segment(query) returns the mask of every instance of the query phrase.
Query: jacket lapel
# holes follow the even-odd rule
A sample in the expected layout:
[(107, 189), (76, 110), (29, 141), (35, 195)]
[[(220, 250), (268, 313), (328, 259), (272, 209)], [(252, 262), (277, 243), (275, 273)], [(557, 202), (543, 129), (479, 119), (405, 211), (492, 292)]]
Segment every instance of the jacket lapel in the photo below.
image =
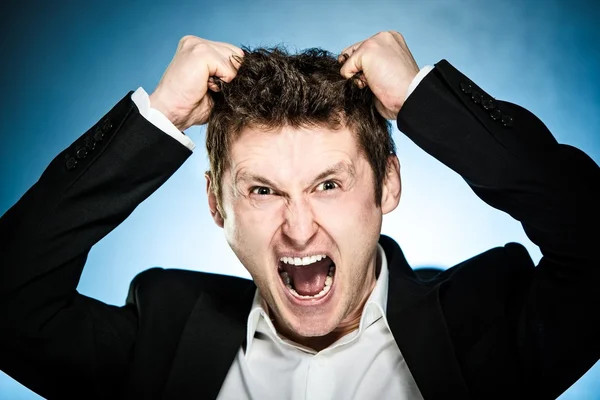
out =
[[(467, 399), (469, 394), (461, 373), (447, 329), (439, 299), (441, 284), (430, 286), (419, 281), (397, 244), (391, 238), (381, 235), (380, 243), (385, 251), (390, 272), (387, 311), (387, 317), (392, 333), (425, 400), (456, 398)], [(218, 394), (231, 365), (245, 338), (248, 315), (256, 288), (251, 281), (243, 289), (234, 291), (237, 295), (224, 296), (228, 301), (203, 293), (199, 298), (189, 316), (174, 358), (172, 368), (163, 395), (164, 399), (181, 398), (214, 399)]]
[(234, 299), (229, 296), (227, 302), (205, 293), (200, 296), (189, 317), (180, 340), (173, 362), (171, 370), (163, 395), (163, 399), (215, 399), (232, 364), (237, 353), (245, 340), (248, 315), (256, 288), (252, 282), (248, 281), (247, 287), (238, 292)]
[(469, 399), (469, 393), (461, 373), (447, 329), (439, 299), (441, 284), (431, 286), (419, 281), (397, 244), (390, 238), (382, 235), (380, 242), (385, 251), (390, 272), (387, 311), (387, 319), (396, 342), (424, 398), (430, 400), (455, 398)]

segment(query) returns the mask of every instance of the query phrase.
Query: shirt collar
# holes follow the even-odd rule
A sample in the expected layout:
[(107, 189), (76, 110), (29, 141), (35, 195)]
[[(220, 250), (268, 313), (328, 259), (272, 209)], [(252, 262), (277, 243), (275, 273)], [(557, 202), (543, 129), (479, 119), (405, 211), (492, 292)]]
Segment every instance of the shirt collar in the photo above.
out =
[[(387, 259), (383, 248), (379, 244), (377, 245), (378, 255), (377, 260), (380, 264), (380, 270), (376, 285), (369, 297), (364, 307), (360, 322), (358, 331), (355, 335), (360, 335), (363, 331), (379, 319), (383, 318), (388, 326), (385, 316), (387, 307), (389, 273)], [(279, 337), (271, 320), (268, 314), (268, 308), (258, 289), (256, 290), (250, 313), (248, 317), (247, 326), (246, 349), (245, 355), (248, 355), (258, 327), (261, 320), (267, 325), (270, 332), (274, 337)]]

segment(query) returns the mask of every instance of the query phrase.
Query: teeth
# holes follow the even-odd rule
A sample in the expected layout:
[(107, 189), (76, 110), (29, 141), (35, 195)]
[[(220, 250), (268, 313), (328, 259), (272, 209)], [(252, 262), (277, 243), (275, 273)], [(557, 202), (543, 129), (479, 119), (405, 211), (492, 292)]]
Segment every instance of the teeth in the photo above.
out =
[(326, 258), (328, 256), (324, 255), (314, 255), (312, 256), (307, 256), (302, 258), (298, 257), (281, 257), (280, 260), (282, 263), (298, 266), (309, 265), (316, 262), (321, 261), (321, 260)]
[(325, 280), (325, 284), (323, 289), (320, 292), (313, 296), (307, 295), (302, 295), (298, 294), (292, 286), (290, 280), (289, 276), (285, 272), (281, 274), (284, 276), (284, 280), (289, 291), (297, 297), (305, 299), (317, 299), (322, 297), (326, 295), (330, 291), (333, 279), (331, 275), (328, 275)]
[(282, 279), (286, 285), (286, 286), (291, 287), (291, 278), (290, 278), (288, 273), (284, 271), (282, 272), (281, 273)]
[(332, 284), (333, 280), (334, 268), (335, 267), (331, 266), (327, 275), (323, 289), (320, 292), (313, 296), (307, 295), (301, 295), (292, 287), (291, 283), (291, 279), (288, 273), (284, 271), (280, 273), (283, 281), (288, 290), (295, 296), (300, 298), (307, 299), (318, 299), (324, 296), (330, 291)]

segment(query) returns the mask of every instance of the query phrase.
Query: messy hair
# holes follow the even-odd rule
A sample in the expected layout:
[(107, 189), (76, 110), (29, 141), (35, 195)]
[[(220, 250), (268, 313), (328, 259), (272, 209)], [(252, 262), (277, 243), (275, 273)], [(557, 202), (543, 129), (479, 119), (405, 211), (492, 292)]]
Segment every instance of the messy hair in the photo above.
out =
[(212, 94), (213, 106), (208, 120), (206, 143), (210, 166), (209, 173), (221, 214), (222, 188), (222, 177), (229, 165), (229, 148), (243, 129), (248, 127), (269, 130), (290, 126), (295, 128), (324, 126), (331, 129), (347, 128), (356, 135), (359, 147), (372, 167), (375, 186), (375, 201), (378, 207), (381, 203), (382, 187), (386, 172), (388, 156), (396, 152), (388, 121), (377, 112), (374, 103), (375, 96), (368, 87), (360, 88), (353, 79), (347, 80), (340, 73), (341, 65), (331, 53), (318, 48), (308, 49), (292, 55), (283, 47), (270, 48), (243, 49), (245, 54), (236, 76), (230, 83), (219, 82), (220, 91)]

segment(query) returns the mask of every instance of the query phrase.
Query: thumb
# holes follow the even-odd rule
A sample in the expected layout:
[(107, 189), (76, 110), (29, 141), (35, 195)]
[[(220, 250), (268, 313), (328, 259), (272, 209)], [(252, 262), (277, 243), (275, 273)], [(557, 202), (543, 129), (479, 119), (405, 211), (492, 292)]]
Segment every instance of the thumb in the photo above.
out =
[(396, 114), (391, 110), (384, 106), (382, 102), (378, 99), (376, 98), (374, 101), (375, 107), (381, 116), (388, 120), (395, 120), (397, 117), (397, 112)]

